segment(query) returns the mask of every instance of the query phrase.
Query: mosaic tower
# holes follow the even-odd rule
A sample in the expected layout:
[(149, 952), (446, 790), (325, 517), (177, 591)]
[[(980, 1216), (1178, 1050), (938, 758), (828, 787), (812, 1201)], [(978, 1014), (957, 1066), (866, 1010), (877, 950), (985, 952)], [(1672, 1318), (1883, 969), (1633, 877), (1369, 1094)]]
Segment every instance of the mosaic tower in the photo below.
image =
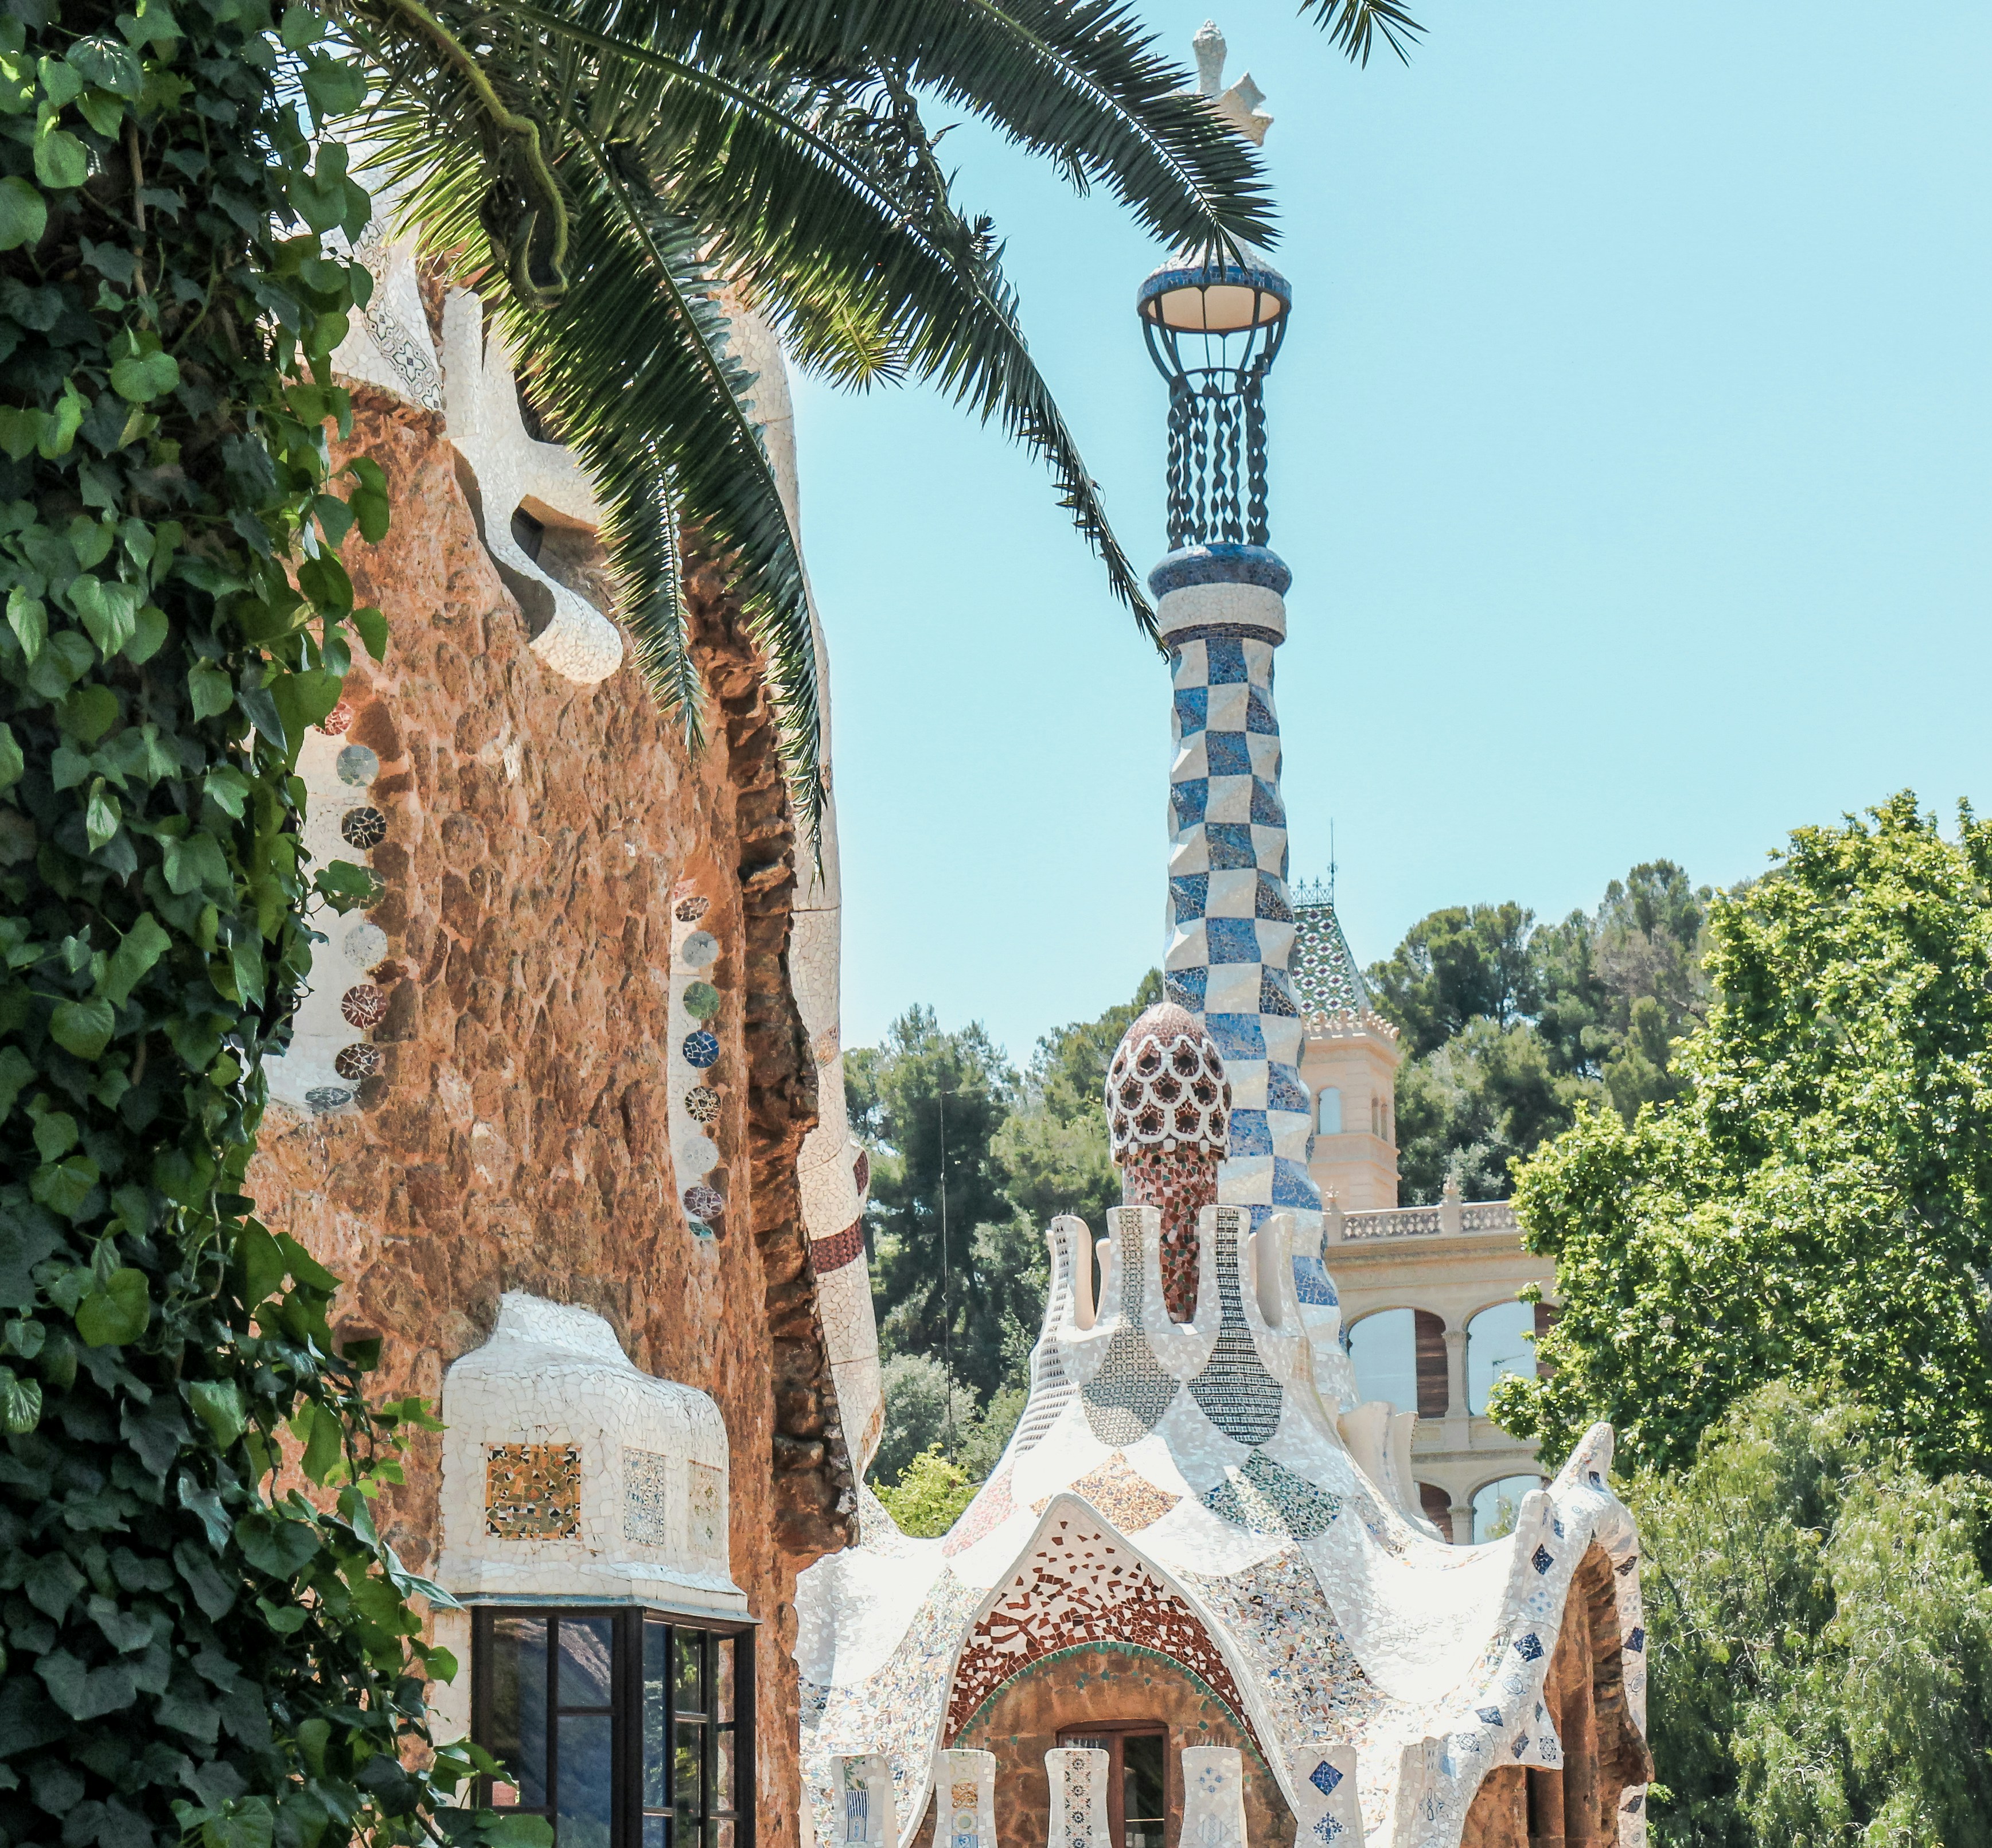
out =
[(1169, 553), (1149, 576), (1174, 684), (1170, 857), (1164, 976), (1167, 997), (1201, 1018), (1222, 1054), (1233, 1093), (1228, 1153), (1218, 1175), (1219, 1202), (1248, 1209), (1255, 1226), (1281, 1210), (1296, 1219), (1297, 1280), (1304, 1304), (1332, 1304), (1334, 1295), (1318, 1262), (1321, 1198), (1307, 1169), (1312, 1112), (1298, 1072), (1303, 1023), (1290, 974), (1295, 936), (1274, 686), (1274, 652), (1284, 638), (1288, 568), (1267, 546), (1263, 384), (1284, 330), (1291, 295), (1284, 278), (1250, 251), (1165, 264), (1143, 283), (1138, 301), (1152, 356), (1169, 384)]

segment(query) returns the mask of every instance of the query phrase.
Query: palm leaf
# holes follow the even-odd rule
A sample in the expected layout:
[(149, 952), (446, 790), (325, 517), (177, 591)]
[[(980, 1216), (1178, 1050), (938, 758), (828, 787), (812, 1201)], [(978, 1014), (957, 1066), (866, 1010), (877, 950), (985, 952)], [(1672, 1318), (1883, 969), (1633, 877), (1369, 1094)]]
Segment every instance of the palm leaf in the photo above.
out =
[(1410, 44), (1423, 34), (1424, 29), (1395, 0), (1303, 0), (1301, 12), (1318, 14), (1319, 23), (1336, 46), (1356, 63), (1367, 66), (1374, 36), (1380, 34), (1393, 52), (1407, 64)]

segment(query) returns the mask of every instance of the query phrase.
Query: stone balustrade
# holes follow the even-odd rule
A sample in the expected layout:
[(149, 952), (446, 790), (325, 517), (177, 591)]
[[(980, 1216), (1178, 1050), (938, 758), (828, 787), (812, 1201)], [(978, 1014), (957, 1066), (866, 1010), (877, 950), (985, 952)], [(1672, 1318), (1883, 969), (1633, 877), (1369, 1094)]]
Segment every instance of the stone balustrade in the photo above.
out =
[(1510, 1202), (1464, 1202), (1450, 1186), (1440, 1205), (1346, 1213), (1331, 1196), (1324, 1211), (1324, 1243), (1328, 1245), (1408, 1238), (1504, 1234), (1518, 1238), (1521, 1230)]

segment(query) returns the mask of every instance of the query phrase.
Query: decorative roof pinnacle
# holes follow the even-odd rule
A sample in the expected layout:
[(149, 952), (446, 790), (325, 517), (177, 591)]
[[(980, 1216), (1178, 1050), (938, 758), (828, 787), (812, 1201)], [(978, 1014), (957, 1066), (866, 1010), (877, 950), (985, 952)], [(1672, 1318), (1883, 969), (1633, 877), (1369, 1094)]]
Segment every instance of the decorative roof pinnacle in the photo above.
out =
[(1219, 112), (1256, 145), (1260, 145), (1274, 118), (1257, 106), (1266, 99), (1248, 71), (1227, 89), (1223, 87), (1223, 72), (1229, 48), (1223, 34), (1214, 21), (1206, 20), (1191, 41), (1198, 68), (1198, 94), (1210, 100)]

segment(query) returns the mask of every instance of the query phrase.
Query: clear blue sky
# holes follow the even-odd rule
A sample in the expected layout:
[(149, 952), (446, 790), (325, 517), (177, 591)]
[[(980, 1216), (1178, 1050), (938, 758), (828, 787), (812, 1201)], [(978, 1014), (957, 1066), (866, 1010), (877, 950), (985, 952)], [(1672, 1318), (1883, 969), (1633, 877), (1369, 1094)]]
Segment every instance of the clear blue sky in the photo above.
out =
[[(1274, 544), (1295, 571), (1277, 686), (1296, 877), (1323, 870), (1335, 820), (1346, 924), (1366, 962), (1439, 905), (1516, 898), (1546, 917), (1588, 906), (1635, 861), (1669, 856), (1715, 885), (1750, 875), (1787, 832), (1913, 786), (1928, 803), (1992, 803), (1992, 6), (1948, 0), (1884, 15), (1842, 0), (1523, 5), (1426, 0), (1423, 49), (1355, 70), (1284, 2), (1231, 0), (1218, 21), (1277, 118), (1267, 145), (1296, 305), (1271, 386)], [(1167, 675), (1058, 511), (1042, 469), (925, 390), (850, 397), (803, 381), (797, 393), (806, 545), (831, 646), (844, 881), (844, 1042), (865, 1045), (916, 1000), (953, 1025), (980, 1018), (1021, 1062), (1039, 1033), (1122, 999), (1159, 955), (1168, 734)], [(1106, 197), (1076, 199), (1050, 174), (967, 128), (946, 141), (965, 200), (996, 216), (1037, 353), (1139, 564), (1162, 553), (1162, 389), (1143, 356), (1131, 297), (1157, 255)], [(1145, 2), (1140, 9), (1181, 58), (1208, 7)]]

